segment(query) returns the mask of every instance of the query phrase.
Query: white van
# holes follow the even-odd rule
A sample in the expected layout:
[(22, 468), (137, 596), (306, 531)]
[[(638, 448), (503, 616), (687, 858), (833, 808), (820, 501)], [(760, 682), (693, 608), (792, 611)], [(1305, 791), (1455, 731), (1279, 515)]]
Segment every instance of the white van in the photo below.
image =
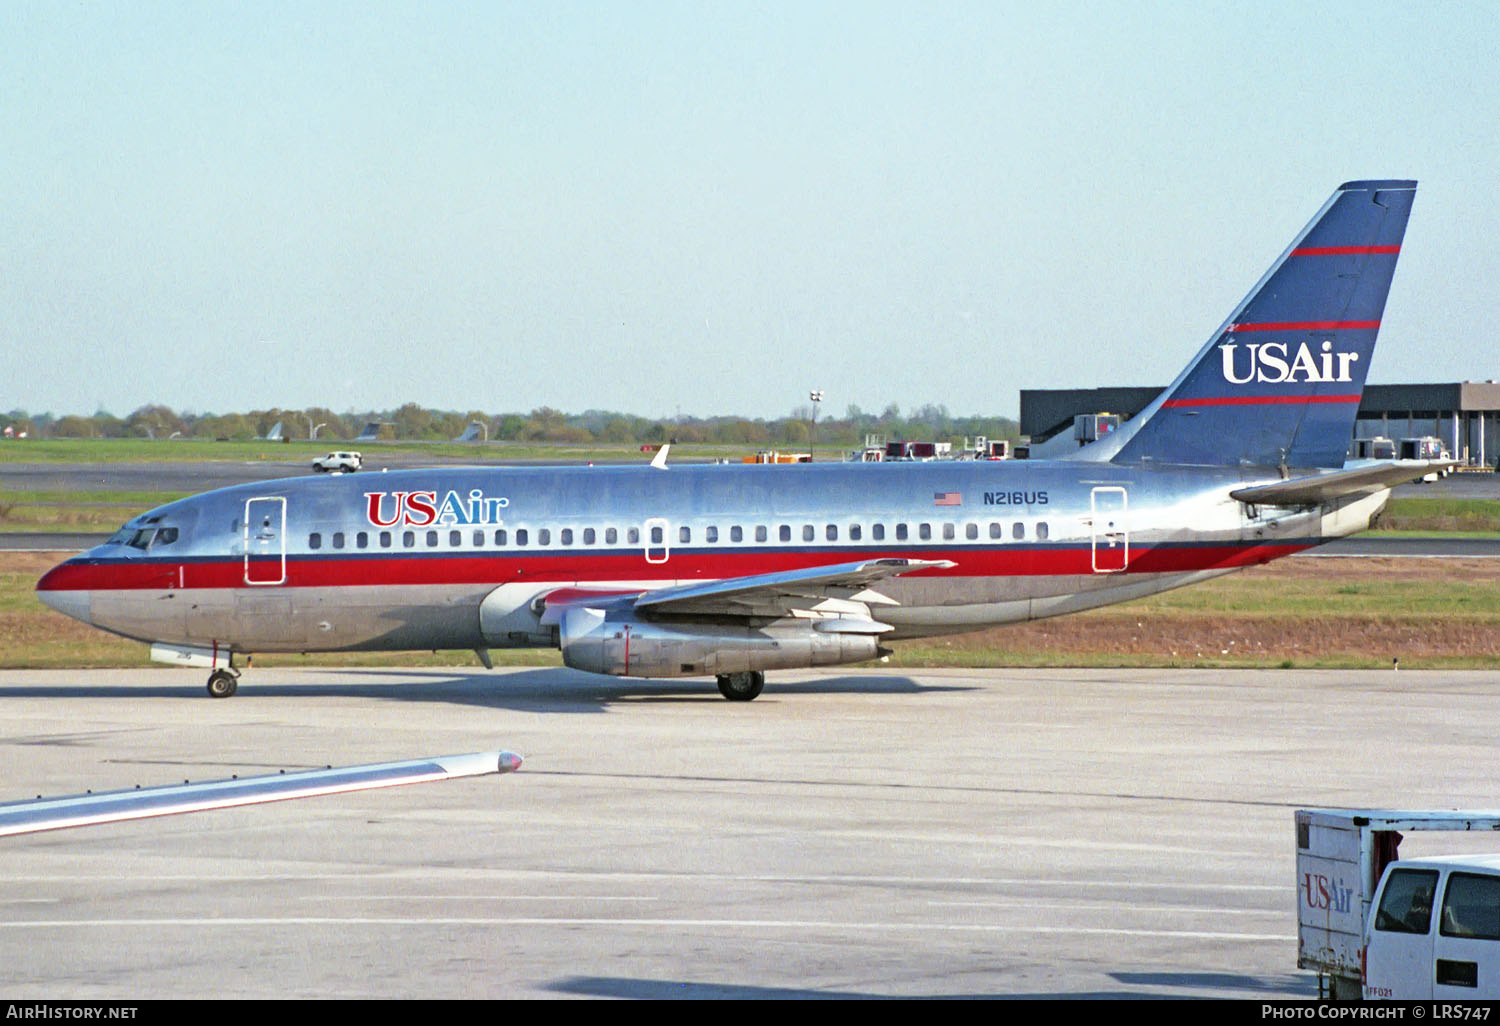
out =
[(1384, 871), (1365, 933), (1364, 998), (1406, 1000), (1435, 998), (1500, 999), (1500, 858), (1499, 854), (1422, 858), (1392, 862)]

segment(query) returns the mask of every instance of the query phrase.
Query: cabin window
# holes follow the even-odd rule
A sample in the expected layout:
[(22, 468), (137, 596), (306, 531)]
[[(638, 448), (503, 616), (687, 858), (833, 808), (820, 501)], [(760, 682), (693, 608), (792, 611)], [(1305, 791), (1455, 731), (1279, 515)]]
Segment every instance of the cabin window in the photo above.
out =
[(515, 546), (522, 547), (528, 545), (529, 541), (529, 534), (527, 529), (517, 529), (514, 534)]
[(1047, 522), (1038, 522), (1036, 526), (1036, 536), (1038, 540), (1047, 540), (1049, 535), (1049, 530)]
[(944, 540), (950, 541), (955, 539), (956, 535), (956, 525), (949, 523), (942, 524), (942, 535)]
[(791, 529), (789, 525), (780, 525), (779, 530), (779, 538), (782, 543), (791, 542)]
[(368, 548), (369, 538), (368, 532), (361, 531), (356, 534), (356, 546), (360, 549)]
[(573, 543), (573, 529), (565, 528), (560, 530), (560, 543), (565, 546), (571, 546)]
[(651, 543), (654, 545), (661, 545), (664, 540), (664, 532), (662, 527), (658, 526), (652, 526), (650, 533)]
[(712, 525), (705, 528), (705, 541), (710, 544), (718, 543), (718, 527)]
[(582, 538), (583, 544), (591, 546), (596, 544), (596, 532), (594, 528), (583, 528)]
[(971, 522), (966, 525), (965, 533), (967, 540), (977, 540), (979, 537), (979, 529), (977, 524)]
[(755, 532), (755, 540), (758, 542), (763, 542), (767, 541), (767, 526), (761, 525), (756, 527)]
[(806, 542), (811, 542), (815, 540), (815, 527), (810, 524), (803, 526), (802, 539)]
[(497, 529), (494, 533), (494, 545), (502, 547), (507, 544), (507, 531), (504, 529)]
[(858, 524), (851, 524), (848, 529), (848, 538), (852, 541), (860, 541), (862, 538), (862, 527)]
[(472, 534), (472, 542), (474, 547), (479, 548), (484, 546), (485, 542), (485, 535), (483, 529), (475, 529)]
[(426, 543), (428, 547), (436, 547), (439, 543), (439, 533), (435, 530), (430, 530), (426, 532)]
[(458, 530), (451, 530), (449, 534), (449, 543), (450, 547), (461, 547), (462, 543), (462, 532)]
[(316, 550), (321, 548), (322, 539), (320, 533), (315, 532), (309, 535), (308, 544), (310, 549)]
[(628, 544), (634, 546), (640, 544), (640, 530), (636, 527), (632, 527), (627, 529), (627, 540)]
[(924, 541), (931, 540), (932, 534), (931, 525), (923, 521), (919, 526), (918, 533), (919, 539)]
[(390, 548), (392, 545), (392, 533), (388, 531), (381, 531), (379, 537), (379, 543), (381, 548)]
[(402, 537), (402, 543), (405, 548), (411, 548), (415, 547), (415, 533), (412, 531), (404, 531)]
[(908, 537), (908, 525), (904, 523), (899, 523), (895, 525), (895, 539), (899, 541), (905, 541)]
[(1018, 521), (1012, 525), (1012, 537), (1016, 540), (1023, 540), (1025, 532), (1024, 524)]
[(1003, 539), (1003, 524), (999, 522), (990, 522), (989, 527), (989, 538), (996, 540)]
[(838, 541), (838, 529), (836, 525), (828, 524), (825, 529), (825, 536), (827, 541)]
[(343, 532), (335, 532), (332, 536), (332, 547), (335, 549), (343, 549), (345, 544), (345, 536)]
[(885, 537), (885, 525), (881, 523), (872, 524), (872, 540), (879, 541), (883, 541)]
[(691, 529), (687, 526), (681, 526), (679, 533), (679, 542), (685, 544), (691, 542)]
[(551, 530), (546, 528), (542, 528), (538, 530), (538, 545), (544, 547), (549, 545), (551, 541)]
[(608, 546), (617, 544), (618, 538), (618, 534), (617, 529), (610, 527), (605, 530), (605, 542)]
[(743, 541), (743, 530), (741, 526), (737, 525), (733, 525), (730, 529), (730, 542), (739, 543)]

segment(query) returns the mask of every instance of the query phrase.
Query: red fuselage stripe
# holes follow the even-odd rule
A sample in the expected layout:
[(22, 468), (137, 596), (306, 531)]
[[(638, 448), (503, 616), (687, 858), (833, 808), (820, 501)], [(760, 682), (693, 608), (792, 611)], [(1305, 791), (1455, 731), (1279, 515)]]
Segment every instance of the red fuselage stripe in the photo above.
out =
[[(985, 577), (1078, 575), (1093, 576), (1093, 550), (1086, 544), (1048, 548), (1028, 546), (901, 552), (851, 552), (847, 550), (743, 551), (730, 553), (674, 552), (667, 563), (647, 563), (642, 553), (549, 553), (523, 557), (503, 552), (420, 556), (287, 558), (285, 584), (265, 587), (306, 587), (497, 585), (508, 583), (640, 582), (723, 579), (827, 565), (856, 559), (898, 556), (923, 560), (952, 560), (955, 567), (920, 571), (908, 576)], [(1258, 564), (1309, 548), (1315, 542), (1299, 541), (1265, 545), (1240, 544), (1132, 547), (1128, 570), (1133, 573), (1170, 573)], [(176, 575), (164, 578), (162, 563), (133, 561), (117, 563), (67, 562), (53, 569), (37, 584), (40, 591), (172, 590)], [(180, 563), (186, 590), (247, 588), (243, 560)]]

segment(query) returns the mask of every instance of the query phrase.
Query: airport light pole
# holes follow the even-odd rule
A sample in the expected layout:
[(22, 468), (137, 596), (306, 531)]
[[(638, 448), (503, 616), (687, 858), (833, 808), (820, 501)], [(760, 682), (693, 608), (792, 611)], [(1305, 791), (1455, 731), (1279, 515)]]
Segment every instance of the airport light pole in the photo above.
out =
[(811, 390), (809, 394), (810, 400), (813, 404), (812, 409), (812, 422), (810, 434), (809, 461), (811, 462), (815, 455), (815, 437), (817, 413), (824, 396), (824, 390)]

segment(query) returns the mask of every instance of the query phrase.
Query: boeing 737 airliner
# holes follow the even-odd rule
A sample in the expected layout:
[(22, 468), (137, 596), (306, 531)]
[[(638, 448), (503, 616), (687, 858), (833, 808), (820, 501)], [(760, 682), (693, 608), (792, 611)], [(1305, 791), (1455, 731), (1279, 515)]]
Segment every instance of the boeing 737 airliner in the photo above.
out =
[(209, 693), (224, 698), (236, 690), (235, 656), (258, 652), (473, 648), (487, 665), (493, 647), (557, 646), (568, 667), (633, 677), (712, 676), (729, 699), (754, 699), (768, 670), (849, 663), (878, 657), (886, 640), (959, 632), (1078, 611), (1152, 594), (1294, 553), (1367, 527), (1397, 482), (1422, 476), (1428, 463), (1345, 462), (1353, 425), (1417, 183), (1386, 179), (1342, 184), (1171, 385), (1146, 410), (1114, 433), (1059, 460), (931, 463), (434, 469), (283, 480), (221, 489), (160, 507), (131, 520), (111, 540), (52, 569), (37, 585), (43, 602), (82, 621), (151, 644), (156, 659), (210, 668)]

